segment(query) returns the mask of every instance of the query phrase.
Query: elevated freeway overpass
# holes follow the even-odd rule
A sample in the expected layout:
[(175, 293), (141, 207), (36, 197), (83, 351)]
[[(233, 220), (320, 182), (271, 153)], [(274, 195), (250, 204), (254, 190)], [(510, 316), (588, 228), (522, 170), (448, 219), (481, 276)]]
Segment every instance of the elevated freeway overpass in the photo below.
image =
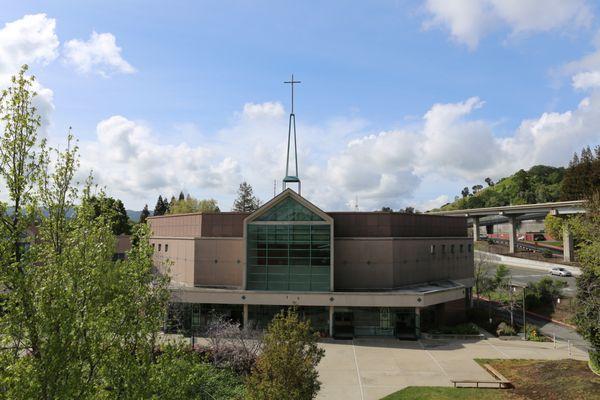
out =
[[(522, 220), (531, 219), (545, 215), (550, 214), (557, 216), (562, 216), (585, 213), (585, 200), (554, 202), (494, 207), (430, 212), (430, 214), (452, 216), (467, 217), (472, 223), (474, 235), (474, 241), (478, 240), (478, 233), (482, 218), (486, 218), (486, 224), (493, 223), (501, 223), (508, 222), (509, 228), (509, 253), (515, 253), (517, 242), (517, 223)], [(566, 228), (563, 234), (563, 253), (565, 261), (573, 261), (574, 256), (573, 241), (572, 233)]]

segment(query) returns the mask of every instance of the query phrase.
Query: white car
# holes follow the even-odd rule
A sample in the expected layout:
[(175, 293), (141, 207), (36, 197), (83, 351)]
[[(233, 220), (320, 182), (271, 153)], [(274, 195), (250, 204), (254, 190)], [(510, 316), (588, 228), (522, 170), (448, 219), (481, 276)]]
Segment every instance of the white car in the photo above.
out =
[(572, 276), (571, 272), (561, 267), (556, 267), (552, 269), (551, 268), (550, 274), (553, 275), (564, 277), (568, 277)]

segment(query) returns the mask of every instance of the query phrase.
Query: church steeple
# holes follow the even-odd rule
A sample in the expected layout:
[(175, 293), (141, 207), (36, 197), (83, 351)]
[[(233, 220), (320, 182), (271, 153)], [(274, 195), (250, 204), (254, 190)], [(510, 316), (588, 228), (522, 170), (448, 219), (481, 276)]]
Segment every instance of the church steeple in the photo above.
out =
[[(292, 73), (290, 81), (283, 82), (291, 85), (291, 112), (289, 117), (288, 136), (287, 150), (286, 169), (286, 174), (283, 180), (283, 190), (285, 190), (288, 183), (298, 183), (298, 194), (301, 194), (301, 182), (298, 176), (297, 142), (296, 137), (296, 126), (294, 110), (294, 85), (302, 82), (300, 81), (295, 81)], [(293, 132), (293, 146), (295, 169), (295, 173), (290, 174), (290, 153), (292, 130)]]

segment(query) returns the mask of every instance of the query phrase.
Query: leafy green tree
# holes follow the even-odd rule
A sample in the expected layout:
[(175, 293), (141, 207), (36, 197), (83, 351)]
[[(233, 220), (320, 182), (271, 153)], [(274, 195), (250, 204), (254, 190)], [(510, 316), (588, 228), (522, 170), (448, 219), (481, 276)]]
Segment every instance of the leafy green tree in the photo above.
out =
[(189, 197), (182, 200), (178, 200), (173, 203), (170, 207), (168, 211), (169, 214), (198, 213), (196, 212), (209, 213), (220, 212), (216, 199), (203, 199), (201, 200), (188, 196)]
[(84, 201), (88, 202), (94, 211), (92, 218), (101, 218), (107, 221), (111, 227), (113, 234), (117, 235), (126, 234), (131, 234), (131, 228), (125, 207), (121, 200), (108, 197), (103, 194), (97, 196), (95, 195), (84, 199)]
[[(109, 219), (102, 215), (98, 217), (91, 201), (89, 180), (81, 196), (72, 180), (78, 163), (77, 150), (69, 134), (67, 150), (60, 152), (50, 149), (38, 138), (39, 118), (31, 102), (35, 95), (31, 88), (33, 78), (26, 77), (24, 67), (0, 97), (0, 115), (5, 129), (0, 140), (0, 172), (9, 202), (0, 209), (0, 278), (2, 309), (0, 316), (0, 397), (10, 399), (131, 399), (149, 398), (147, 380), (154, 358), (158, 331), (162, 325), (169, 296), (167, 277), (154, 274), (148, 227), (139, 225), (134, 232), (134, 245), (125, 261), (112, 261), (116, 240)], [(74, 215), (67, 219), (67, 210), (75, 209)]]
[(586, 214), (575, 217), (571, 222), (571, 226), (579, 240), (577, 254), (582, 273), (577, 279), (577, 296), (575, 321), (581, 335), (588, 340), (592, 347), (590, 354), (591, 365), (600, 373), (600, 191), (592, 195), (588, 201)]
[(253, 212), (257, 210), (260, 206), (260, 201), (253, 193), (253, 189), (251, 185), (246, 182), (242, 182), (238, 189), (238, 196), (234, 203), (232, 211), (243, 212)]
[(146, 223), (147, 218), (150, 216), (150, 213), (148, 209), (148, 205), (146, 204), (143, 209), (140, 215), (139, 222), (140, 223)]
[(251, 400), (309, 400), (315, 398), (320, 388), (320, 384), (316, 367), (324, 355), (324, 350), (317, 345), (318, 333), (312, 331), (309, 321), (301, 321), (295, 309), (288, 309), (275, 316), (268, 328), (263, 340), (264, 345), (263, 350), (255, 367), (247, 382), (247, 398)]
[(158, 198), (153, 212), (153, 216), (160, 216), (166, 214), (168, 210), (168, 203), (163, 199), (161, 195), (160, 194)]

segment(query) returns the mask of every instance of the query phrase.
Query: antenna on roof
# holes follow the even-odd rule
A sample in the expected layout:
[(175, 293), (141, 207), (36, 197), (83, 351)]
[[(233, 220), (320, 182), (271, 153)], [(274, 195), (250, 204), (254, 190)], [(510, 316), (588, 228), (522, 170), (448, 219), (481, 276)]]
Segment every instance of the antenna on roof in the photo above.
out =
[[(301, 194), (301, 183), (298, 174), (297, 146), (296, 133), (296, 127), (294, 109), (294, 85), (302, 82), (294, 80), (294, 75), (292, 74), (290, 81), (283, 82), (291, 85), (291, 112), (289, 117), (288, 136), (287, 152), (286, 169), (286, 174), (283, 180), (282, 189), (285, 190), (288, 183), (298, 183), (298, 194)], [(292, 129), (293, 129), (294, 152), (295, 170), (295, 174), (291, 175), (289, 171), (291, 139)]]
[(359, 210), (358, 197), (356, 194), (355, 199), (355, 207), (354, 207), (356, 212), (360, 211)]
[(275, 178), (274, 182), (273, 193), (273, 197), (276, 197), (277, 189), (277, 181)]

